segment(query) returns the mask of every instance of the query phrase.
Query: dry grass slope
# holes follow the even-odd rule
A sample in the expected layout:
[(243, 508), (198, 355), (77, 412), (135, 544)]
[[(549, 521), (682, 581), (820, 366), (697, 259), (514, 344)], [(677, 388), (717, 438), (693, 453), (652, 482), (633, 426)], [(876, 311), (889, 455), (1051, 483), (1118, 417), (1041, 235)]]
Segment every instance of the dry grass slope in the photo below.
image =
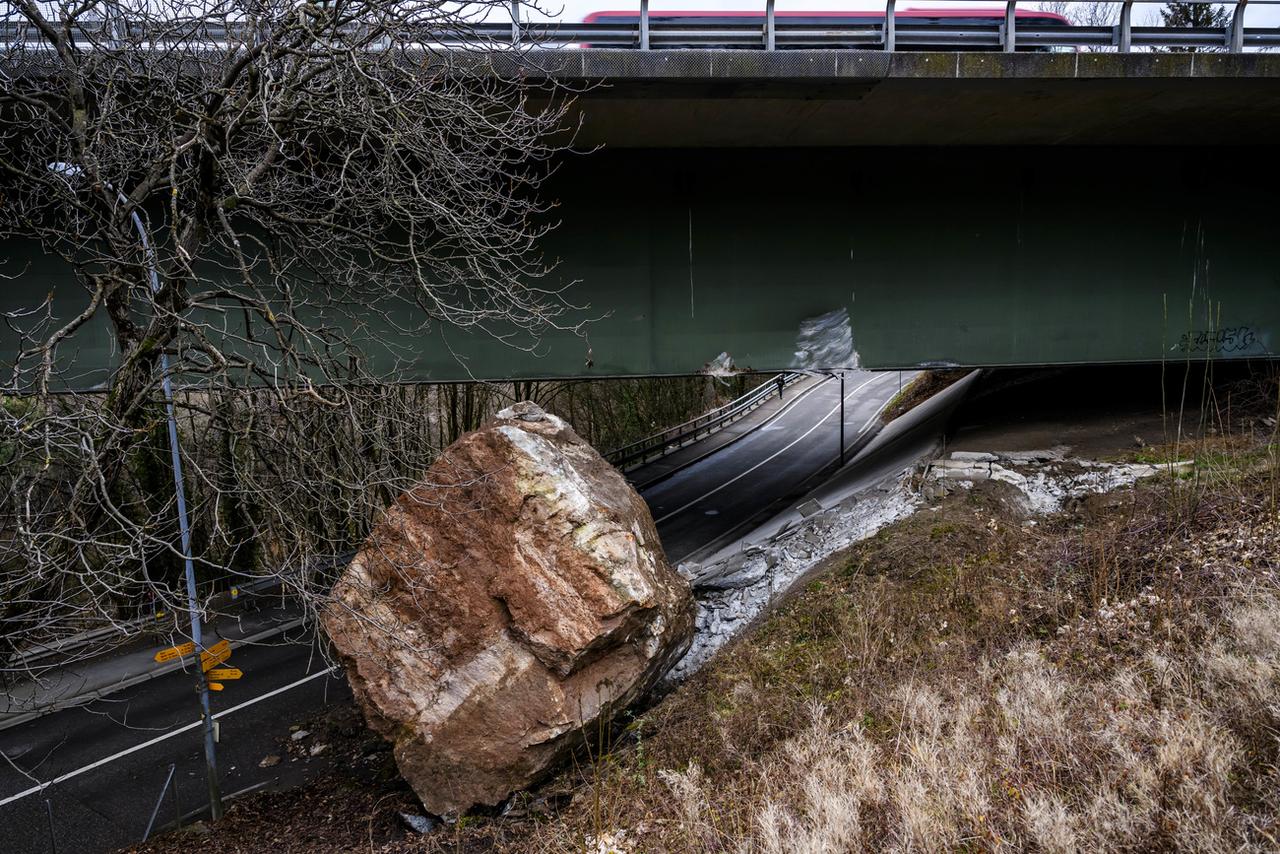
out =
[(855, 548), (836, 567), (632, 728), (640, 743), (595, 764), (574, 807), (509, 850), (581, 850), (584, 837), (623, 831), (619, 850), (775, 852), (1014, 850), (1275, 850), (1280, 844), (1276, 738), (1280, 717), (1280, 526), (1277, 520), (1275, 447), (1262, 454), (1215, 453), (1212, 487), (1191, 498), (1189, 481), (1157, 483), (1091, 500), (1063, 515), (1036, 523), (1019, 517), (999, 484), (953, 497)]
[[(208, 852), (261, 850), (267, 839), (294, 851), (346, 850), (354, 835), (374, 851), (649, 852), (1041, 851), (1259, 851), (1280, 849), (1280, 454), (1272, 437), (1217, 439), (1192, 450), (1201, 462), (1195, 472), (1088, 499), (1051, 518), (1027, 519), (1006, 484), (990, 483), (950, 496), (849, 550), (765, 621), (721, 653), (700, 675), (609, 739), (603, 734), (579, 766), (513, 804), (508, 816), (471, 817), (428, 837), (397, 833), (393, 810), (407, 803), (394, 786), (362, 785), (325, 798), (320, 809), (294, 810), (288, 794), (234, 808), (219, 833), (199, 843)], [(1154, 460), (1176, 452), (1158, 448), (1141, 451)], [(292, 836), (284, 825), (292, 821), (311, 831)]]

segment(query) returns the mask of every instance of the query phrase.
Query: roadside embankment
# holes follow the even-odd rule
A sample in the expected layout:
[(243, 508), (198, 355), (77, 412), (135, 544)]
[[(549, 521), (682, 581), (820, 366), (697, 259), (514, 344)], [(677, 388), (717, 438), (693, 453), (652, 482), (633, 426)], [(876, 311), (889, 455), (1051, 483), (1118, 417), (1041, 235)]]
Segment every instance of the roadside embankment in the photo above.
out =
[(1180, 847), (1271, 850), (1278, 830), (1275, 727), (1280, 726), (1280, 524), (1277, 519), (1279, 473), (1275, 445), (1217, 452), (1213, 470), (1152, 477), (1104, 494), (1075, 496), (1060, 513), (1035, 515), (1018, 486), (989, 478), (933, 497), (916, 513), (828, 560), (824, 573), (632, 727), (630, 746), (585, 771), (572, 807), (534, 832), (535, 850), (571, 850), (572, 840), (607, 835), (624, 851), (950, 849), (971, 845), (1061, 851)]
[[(323, 827), (362, 824), (383, 851), (681, 852), (710, 850), (801, 851), (983, 846), (1066, 851), (1178, 847), (1268, 850), (1279, 827), (1276, 730), (1280, 725), (1280, 458), (1274, 441), (1205, 444), (1193, 471), (1149, 477), (1110, 492), (1078, 495), (1053, 514), (1035, 515), (1016, 485), (996, 479), (962, 482), (921, 501), (917, 511), (826, 560), (821, 573), (620, 735), (602, 733), (581, 764), (494, 815), (473, 817), (420, 836), (406, 829), (396, 812), (410, 808), (402, 786), (368, 773), (253, 798), (233, 807), (215, 835), (201, 839), (202, 851), (247, 850), (298, 831), (307, 851), (329, 851)], [(353, 766), (379, 762), (368, 746), (353, 749)], [(180, 837), (145, 850), (176, 852)]]
[[(1165, 443), (1108, 428), (1105, 440), (1073, 432), (1071, 447), (1029, 445), (1055, 429), (1026, 421), (1006, 445), (992, 423), (970, 430), (959, 458), (952, 448), (848, 508), (826, 500), (811, 519), (824, 530), (815, 543), (804, 523), (781, 530), (779, 560), (796, 560), (800, 581), (655, 707), (592, 739), (573, 768), (496, 810), (416, 835), (398, 815), (413, 803), (396, 779), (335, 776), (300, 790), (246, 798), (200, 846), (210, 851), (255, 850), (278, 838), (307, 839), (296, 850), (335, 851), (361, 825), (378, 851), (637, 852), (875, 850), (985, 848), (1069, 850), (1273, 850), (1280, 835), (1280, 711), (1280, 457), (1273, 395), (1267, 405)], [(354, 736), (345, 750), (361, 768), (387, 765)], [(191, 840), (178, 838), (146, 850), (175, 851)], [(885, 517), (872, 510), (899, 500), (905, 509)]]

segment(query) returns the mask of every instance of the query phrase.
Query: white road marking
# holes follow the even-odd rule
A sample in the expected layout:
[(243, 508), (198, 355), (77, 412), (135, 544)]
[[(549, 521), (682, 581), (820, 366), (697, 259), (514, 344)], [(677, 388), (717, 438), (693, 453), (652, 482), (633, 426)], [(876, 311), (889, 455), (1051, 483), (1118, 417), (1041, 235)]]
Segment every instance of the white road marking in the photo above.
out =
[[(0, 807), (19, 800), (114, 761), (201, 726), (204, 721), (198, 720), (164, 734), (106, 757), (0, 800)], [(214, 719), (218, 719), (323, 676), (327, 675), (335, 671), (337, 667), (331, 667), (285, 685), (214, 714)]]
[[(828, 376), (820, 380), (818, 384), (803, 392), (773, 414), (760, 426), (746, 433), (742, 438), (756, 432), (771, 432), (781, 427), (777, 424), (788, 411), (805, 400), (810, 393), (816, 393), (817, 389), (832, 378)], [(678, 478), (682, 478), (722, 451), (728, 449), (727, 445), (676, 470), (672, 476), (663, 480), (660, 485), (666, 486)], [(656, 483), (647, 486), (639, 487), (638, 490), (642, 495), (652, 487), (660, 486)], [(661, 509), (662, 505), (658, 504), (656, 509)]]
[[(686, 510), (757, 470), (805, 439), (840, 410), (840, 401), (835, 406), (803, 434), (773, 454), (743, 472), (676, 509), (655, 520), (655, 523), (659, 524)], [(863, 388), (872, 383), (884, 378), (887, 374), (878, 374), (857, 386), (844, 397), (844, 401), (848, 400)]]
[[(859, 435), (867, 430), (873, 421), (880, 416), (888, 407), (891, 402), (894, 402), (892, 397), (884, 402), (867, 420), (862, 426), (859, 431)], [(912, 373), (910, 381), (914, 381), (916, 374)]]

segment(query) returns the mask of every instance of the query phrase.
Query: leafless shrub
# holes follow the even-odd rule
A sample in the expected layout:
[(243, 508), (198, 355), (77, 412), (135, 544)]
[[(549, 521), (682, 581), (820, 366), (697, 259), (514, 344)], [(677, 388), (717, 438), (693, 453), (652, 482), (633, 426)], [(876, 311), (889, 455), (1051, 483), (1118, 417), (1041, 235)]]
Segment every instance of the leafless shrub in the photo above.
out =
[[(1090, 27), (1114, 27), (1119, 19), (1120, 4), (1092, 0), (1088, 2), (1068, 2), (1068, 0), (1052, 0), (1038, 4), (1039, 10), (1060, 15), (1068, 19), (1072, 25)], [(1108, 52), (1117, 49), (1110, 46), (1090, 46), (1082, 49), (1091, 52)]]
[[(460, 328), (530, 351), (548, 329), (580, 329), (585, 317), (551, 279), (536, 242), (554, 224), (540, 190), (566, 137), (564, 92), (536, 89), (520, 75), (520, 51), (504, 51), (506, 73), (489, 64), (482, 39), (471, 52), (438, 49), (438, 33), (462, 30), (504, 4), (345, 0), (330, 3), (224, 0), (46, 2), (7, 0), (0, 8), (0, 239), (35, 245), (70, 271), (57, 296), (1, 317), (8, 353), (1, 387), (0, 456), (4, 463), (0, 527), (0, 654), (92, 625), (115, 625), (124, 632), (138, 613), (181, 604), (181, 557), (161, 383), (172, 380), (194, 525), (192, 550), (205, 580), (230, 572), (275, 573), (306, 599), (322, 592), (334, 557), (358, 542), (371, 514), (422, 472), (443, 438), (462, 424), (428, 425), (422, 405), (453, 391), (407, 391), (389, 386), (409, 366), (395, 341)], [(115, 366), (108, 372), (85, 374), (76, 353), (104, 329), (108, 331)]]

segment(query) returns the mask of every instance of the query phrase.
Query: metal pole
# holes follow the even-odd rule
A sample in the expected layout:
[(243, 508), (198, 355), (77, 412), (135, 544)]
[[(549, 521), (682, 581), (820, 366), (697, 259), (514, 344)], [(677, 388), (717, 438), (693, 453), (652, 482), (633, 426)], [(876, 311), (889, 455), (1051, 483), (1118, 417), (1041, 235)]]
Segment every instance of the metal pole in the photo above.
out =
[[(196, 652), (205, 652), (202, 634), (192, 554), (179, 442), (167, 353), (161, 349), (161, 383), (165, 399), (170, 447), (185, 573), (192, 641)], [(205, 746), (211, 819), (216, 820), (222, 816), (222, 809), (217, 772), (214, 722), (210, 708), (208, 682), (201, 666), (198, 679), (205, 734)], [(138, 212), (133, 210), (131, 216), (147, 261), (150, 284), (153, 295), (161, 293), (155, 254), (146, 229)], [(81, 167), (65, 162), (50, 162), (47, 169), (70, 180), (83, 174)], [(119, 202), (127, 206), (130, 200), (116, 189)]]
[(650, 49), (650, 29), (649, 6), (648, 0), (641, 0), (640, 6), (639, 35), (640, 49), (646, 51)]
[(141, 841), (146, 842), (149, 838), (151, 832), (155, 821), (176, 769), (176, 763), (171, 765), (164, 784), (152, 812)]
[(181, 821), (182, 815), (181, 811), (178, 784), (178, 780), (175, 778), (172, 785), (174, 813), (174, 827), (176, 831), (181, 825)]
[(1121, 6), (1119, 23), (1118, 24), (1118, 49), (1120, 53), (1129, 53), (1131, 49), (1132, 29), (1131, 22), (1132, 0), (1128, 0), (1128, 2), (1123, 2)]
[(896, 48), (896, 33), (895, 0), (887, 0), (884, 27), (884, 50), (887, 52), (894, 52)]
[[(192, 642), (197, 653), (206, 651), (203, 641), (192, 553), (179, 441), (167, 353), (161, 350), (162, 385), (168, 421), (168, 430), (185, 573)], [(200, 660), (197, 658), (199, 690), (204, 723), (205, 745), (211, 820), (221, 819), (222, 807), (218, 781), (213, 717), (211, 713), (208, 686)], [(160, 290), (155, 254), (140, 216), (135, 209), (131, 215), (147, 259), (152, 294), (159, 294)], [(127, 199), (122, 193), (118, 193), (121, 202), (127, 204)]]
[(1228, 46), (1231, 53), (1239, 53), (1243, 52), (1244, 16), (1248, 0), (1238, 0), (1231, 21), (1229, 32)]
[(839, 454), (839, 463), (842, 468), (845, 463), (845, 374), (842, 370), (840, 373), (840, 420), (839, 441), (840, 445)]
[(776, 44), (775, 6), (775, 0), (766, 0), (766, 16), (765, 39), (765, 47), (767, 51), (771, 51), (775, 50)]
[(1008, 0), (1006, 7), (1005, 13), (1004, 52), (1014, 52), (1016, 49), (1016, 0)]
[(510, 8), (511, 10), (511, 41), (513, 46), (518, 45), (520, 38), (520, 4), (519, 0), (511, 0)]

